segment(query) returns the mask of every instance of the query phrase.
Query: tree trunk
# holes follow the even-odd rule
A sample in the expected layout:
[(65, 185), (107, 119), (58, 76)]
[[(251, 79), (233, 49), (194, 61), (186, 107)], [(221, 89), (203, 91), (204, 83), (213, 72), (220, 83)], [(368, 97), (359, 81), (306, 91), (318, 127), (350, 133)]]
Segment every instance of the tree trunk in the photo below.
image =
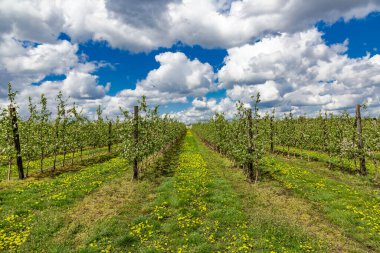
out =
[(56, 123), (55, 130), (55, 139), (56, 137), (54, 148), (54, 157), (53, 166), (53, 170), (54, 172), (56, 168), (57, 158), (58, 149), (59, 135), (59, 123)]
[(111, 153), (112, 137), (112, 123), (110, 120), (108, 128), (108, 153)]
[(74, 162), (75, 149), (73, 149), (71, 161), (71, 166), (73, 166)]
[(11, 119), (12, 124), (13, 134), (14, 144), (16, 152), (17, 165), (19, 177), (19, 179), (23, 179), (25, 178), (24, 174), (23, 161), (22, 163), (21, 148), (19, 134), (17, 119), (16, 110), (11, 104), (9, 107), (9, 111)]
[(56, 151), (54, 154), (53, 166), (53, 170), (54, 172), (56, 168), (57, 156)]
[(26, 170), (26, 177), (30, 176), (29, 175), (28, 173), (29, 171), (30, 159), (28, 158)]
[(328, 168), (331, 169), (332, 169), (331, 156), (330, 151), (328, 154)]
[(63, 167), (65, 167), (66, 151), (66, 149), (63, 154), (62, 168)]
[(361, 105), (357, 105), (356, 108), (356, 121), (357, 125), (358, 143), (358, 149), (360, 153), (360, 172), (363, 176), (367, 175), (367, 173), (365, 161), (364, 146), (362, 134), (362, 128), (361, 113), (360, 111)]
[[(138, 150), (138, 113), (139, 111), (138, 106), (134, 106), (134, 138), (135, 150)], [(133, 163), (133, 179), (136, 180), (138, 179), (138, 159), (137, 155), (139, 154), (135, 154), (134, 160)]]
[(40, 172), (43, 173), (43, 164), (44, 156), (44, 152), (43, 150), (41, 154), (40, 165)]
[(274, 132), (273, 117), (271, 117), (270, 120), (270, 152), (273, 153), (274, 153)]
[(357, 166), (356, 156), (354, 159), (354, 163), (355, 171), (358, 172), (359, 172), (359, 170)]
[(252, 155), (254, 150), (252, 141), (253, 137), (253, 133), (252, 116), (252, 111), (253, 110), (249, 109), (247, 111), (247, 122), (248, 130), (247, 128), (248, 134), (248, 153), (249, 157), (247, 166), (248, 178), (250, 181), (251, 182), (256, 181), (254, 175), (254, 168), (252, 159)]
[(11, 178), (11, 172), (12, 158), (8, 158), (8, 173), (7, 178), (9, 182)]
[(378, 170), (376, 158), (374, 156), (373, 160), (374, 168), (375, 168), (375, 172), (376, 172), (374, 180), (377, 181), (379, 174), (379, 170)]

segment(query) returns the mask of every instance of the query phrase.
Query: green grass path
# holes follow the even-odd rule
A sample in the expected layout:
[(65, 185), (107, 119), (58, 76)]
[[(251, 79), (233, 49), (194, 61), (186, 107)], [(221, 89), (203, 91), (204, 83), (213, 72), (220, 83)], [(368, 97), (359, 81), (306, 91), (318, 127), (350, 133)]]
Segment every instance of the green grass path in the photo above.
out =
[[(271, 212), (272, 206), (267, 205), (263, 208), (263, 199), (259, 199), (256, 195), (254, 186), (245, 181), (240, 171), (231, 169), (228, 161), (206, 147), (192, 133), (188, 132), (179, 157), (179, 162), (173, 177), (166, 180), (160, 185), (157, 191), (155, 200), (146, 206), (144, 213), (129, 224), (125, 234), (118, 242), (110, 247), (110, 251), (139, 252), (324, 252), (328, 251), (329, 245), (302, 228), (290, 223), (287, 219), (278, 215), (274, 217), (266, 214)], [(242, 190), (234, 189), (239, 181)], [(103, 234), (107, 234), (107, 230), (103, 230)], [(255, 206), (262, 206), (255, 210)], [(286, 205), (281, 207), (287, 209)], [(111, 236), (110, 241), (114, 241)]]
[(62, 174), (54, 178), (48, 178), (37, 180), (30, 179), (14, 182), (13, 187), (8, 186), (0, 190), (0, 251), (13, 251), (25, 249), (25, 251), (30, 252), (32, 244), (36, 250), (41, 246), (39, 244), (45, 236), (49, 236), (60, 225), (59, 214), (68, 207), (85, 196), (89, 194), (104, 183), (111, 180), (124, 173), (128, 166), (124, 160), (116, 158), (103, 163), (90, 166), (82, 170), (75, 172)]
[[(0, 215), (0, 251), (35, 252), (218, 252), (367, 252), (377, 243), (370, 238), (369, 244), (362, 243), (361, 238), (348, 238), (346, 225), (334, 221), (326, 210), (331, 193), (326, 191), (333, 188), (331, 178), (311, 173), (300, 168), (302, 164), (289, 162), (278, 157), (266, 158), (266, 163), (275, 180), (265, 178), (257, 184), (252, 184), (246, 181), (243, 171), (233, 167), (231, 162), (205, 146), (193, 133), (189, 130), (183, 143), (176, 146), (155, 161), (152, 167), (145, 169), (141, 180), (137, 182), (130, 180), (132, 171), (123, 159), (113, 159), (107, 162), (90, 166), (80, 171), (63, 174), (53, 178), (21, 181), (0, 191)], [(329, 209), (334, 215), (335, 206)], [(343, 220), (347, 216), (338, 216)]]
[(246, 176), (242, 170), (233, 167), (233, 163), (215, 152), (209, 149), (202, 144), (199, 144), (200, 151), (215, 177), (221, 178), (223, 182), (231, 186), (237, 195), (236, 199), (240, 202), (248, 219), (248, 223), (251, 227), (257, 247), (252, 250), (256, 252), (364, 252), (374, 252), (363, 243), (359, 243), (348, 236), (344, 229), (335, 224), (316, 207), (315, 203), (304, 197), (294, 193), (283, 184), (288, 178), (283, 176), (283, 181), (276, 181), (269, 178), (265, 177), (257, 184), (251, 184), (246, 181)]
[(296, 196), (303, 198), (314, 205), (317, 210), (332, 224), (339, 226), (347, 236), (364, 246), (368, 252), (380, 252), (380, 191), (367, 178), (363, 177), (350, 175), (337, 171), (328, 170), (321, 162), (308, 162), (303, 160), (295, 159), (288, 160), (280, 156), (267, 156), (263, 162), (267, 170), (271, 173), (272, 177)]
[(254, 247), (252, 238), (246, 223), (246, 218), (242, 211), (234, 193), (228, 185), (214, 177), (200, 152), (198, 144), (191, 133), (187, 133), (178, 164), (172, 178), (162, 183), (158, 190), (157, 197), (147, 214), (139, 217), (131, 224), (127, 238), (126, 249), (132, 252), (214, 252), (227, 250), (231, 252), (247, 252)]

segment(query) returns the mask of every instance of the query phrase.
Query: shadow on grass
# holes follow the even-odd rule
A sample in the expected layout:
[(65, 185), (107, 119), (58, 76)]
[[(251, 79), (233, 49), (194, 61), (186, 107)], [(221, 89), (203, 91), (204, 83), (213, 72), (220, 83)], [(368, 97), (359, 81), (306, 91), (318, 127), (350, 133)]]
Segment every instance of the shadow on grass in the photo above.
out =
[(59, 163), (55, 170), (54, 171), (52, 166), (44, 171), (45, 172), (40, 173), (36, 173), (28, 177), (31, 178), (40, 179), (48, 177), (53, 178), (60, 175), (64, 173), (72, 172), (76, 172), (89, 166), (105, 162), (109, 160), (118, 156), (118, 154), (116, 153), (105, 153), (107, 154), (102, 154), (98, 156), (84, 160), (76, 164), (72, 165), (69, 159), (67, 161), (67, 166), (66, 164), (63, 168)]
[(177, 167), (179, 156), (181, 152), (181, 148), (184, 141), (184, 137), (181, 137), (178, 141), (162, 154), (157, 157), (153, 162), (144, 169), (144, 173), (142, 173), (141, 180), (147, 180), (155, 182), (161, 180), (160, 177), (170, 177), (174, 174), (174, 169)]

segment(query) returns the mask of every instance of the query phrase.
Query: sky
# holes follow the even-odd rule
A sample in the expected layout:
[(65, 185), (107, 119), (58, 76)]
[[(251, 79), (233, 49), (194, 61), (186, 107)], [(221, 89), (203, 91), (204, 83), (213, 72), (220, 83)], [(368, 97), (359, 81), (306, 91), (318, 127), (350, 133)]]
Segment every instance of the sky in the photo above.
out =
[(105, 116), (112, 117), (120, 114), (120, 108), (131, 109), (144, 94), (151, 105), (160, 105), (160, 111), (187, 123), (208, 120), (215, 112), (224, 112), (228, 118), (234, 115), (236, 102), (240, 101), (252, 107), (252, 96), (260, 92), (262, 102), (259, 107), (263, 113), (275, 107), (278, 115), (291, 110), (297, 114), (316, 115), (319, 111), (338, 112), (344, 110), (353, 112), (355, 104), (367, 104), (366, 115), (380, 116), (380, 0), (265, 0), (154, 0), (0, 0), (0, 107), (7, 104), (7, 83), (11, 82), (14, 89), (18, 91), (17, 101), (21, 115), (26, 117), (28, 96), (37, 104), (42, 93), (47, 96), (49, 108), (54, 114), (56, 104), (55, 97), (61, 90), (70, 105), (75, 102), (88, 117), (93, 117), (97, 106), (102, 106)]

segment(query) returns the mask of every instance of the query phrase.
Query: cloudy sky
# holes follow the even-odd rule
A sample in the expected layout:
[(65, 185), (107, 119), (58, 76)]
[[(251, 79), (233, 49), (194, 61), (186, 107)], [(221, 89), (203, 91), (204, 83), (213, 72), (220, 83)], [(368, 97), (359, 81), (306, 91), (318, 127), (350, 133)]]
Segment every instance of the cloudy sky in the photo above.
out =
[(250, 104), (252, 95), (260, 91), (262, 98), (262, 110), (275, 107), (279, 113), (292, 110), (298, 113), (312, 114), (322, 110), (332, 111), (351, 110), (356, 103), (367, 103), (369, 107), (366, 113), (372, 115), (380, 115), (380, 0), (235, 0), (0, 0), (0, 104), (6, 104), (6, 87), (9, 80), (18, 92), (18, 102), (22, 115), (26, 109), (26, 101), (29, 96), (38, 101), (41, 93), (46, 94), (51, 110), (54, 110), (54, 99), (59, 90), (83, 108), (84, 113), (92, 115), (97, 105), (102, 105), (107, 115), (119, 114), (119, 107), (131, 108), (139, 97), (146, 95), (150, 104), (160, 104), (161, 112), (170, 114), (184, 121), (189, 122), (206, 119), (215, 112), (223, 111), (232, 115), (237, 99)]

